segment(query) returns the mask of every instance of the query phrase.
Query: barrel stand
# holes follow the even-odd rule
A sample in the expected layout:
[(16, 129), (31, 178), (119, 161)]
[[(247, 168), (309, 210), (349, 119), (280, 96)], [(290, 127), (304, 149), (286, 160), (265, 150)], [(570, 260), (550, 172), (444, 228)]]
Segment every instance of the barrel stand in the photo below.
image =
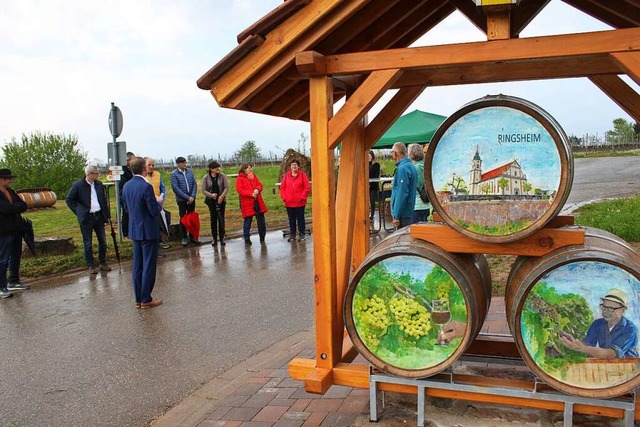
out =
[(607, 399), (609, 400), (571, 396), (556, 392), (538, 390), (537, 386), (541, 382), (535, 381), (533, 390), (528, 391), (519, 389), (502, 387), (489, 387), (456, 383), (451, 372), (445, 372), (436, 379), (412, 379), (397, 377), (381, 373), (370, 366), (369, 379), (370, 385), (369, 389), (370, 395), (370, 422), (378, 422), (377, 407), (377, 401), (378, 383), (382, 383), (415, 386), (417, 390), (417, 426), (423, 427), (425, 420), (425, 397), (427, 389), (434, 389), (474, 393), (481, 393), (485, 395), (508, 396), (535, 400), (552, 401), (564, 403), (564, 427), (571, 427), (573, 423), (573, 408), (574, 404), (590, 405), (618, 409), (623, 409), (624, 417), (621, 421), (622, 427), (633, 427), (636, 396), (635, 392), (627, 399)]

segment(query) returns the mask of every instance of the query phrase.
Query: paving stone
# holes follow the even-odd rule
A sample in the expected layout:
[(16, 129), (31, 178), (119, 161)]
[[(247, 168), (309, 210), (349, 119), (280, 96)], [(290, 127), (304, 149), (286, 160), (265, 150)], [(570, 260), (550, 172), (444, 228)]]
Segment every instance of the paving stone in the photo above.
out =
[(278, 393), (276, 397), (282, 399), (287, 399), (291, 397), (293, 393), (297, 390), (297, 388), (291, 387), (277, 387)]
[(253, 376), (247, 379), (247, 383), (256, 384), (260, 384), (264, 386), (271, 378), (272, 377), (262, 376)]
[(250, 395), (230, 395), (223, 399), (218, 402), (217, 406), (225, 407), (236, 407), (240, 406), (249, 399)]
[(296, 403), (295, 403), (290, 407), (290, 411), (301, 411), (305, 410), (307, 406), (311, 403), (312, 399), (297, 399)]
[(259, 412), (260, 408), (244, 407), (234, 407), (222, 417), (223, 420), (238, 421), (246, 421), (250, 420)]
[(338, 410), (338, 412), (345, 412), (360, 413), (364, 411), (368, 407), (369, 403), (369, 398), (359, 397), (349, 397), (344, 399), (344, 401)]
[(263, 385), (261, 384), (245, 384), (237, 388), (233, 393), (233, 395), (240, 395), (251, 396), (257, 392), (261, 389)]
[(350, 392), (349, 397), (364, 397), (369, 398), (369, 393), (370, 393), (368, 388), (365, 389), (361, 388), (355, 388)]
[(288, 420), (280, 420), (276, 422), (273, 426), (274, 427), (300, 427), (303, 425), (303, 421), (294, 420), (290, 420), (286, 419)]
[(291, 395), (290, 398), (301, 399), (319, 399), (323, 396), (319, 394), (309, 393), (303, 388), (300, 388)]
[(297, 388), (304, 387), (304, 382), (287, 377), (278, 384), (279, 387), (283, 387), (290, 388), (288, 387)]
[(290, 407), (284, 406), (266, 406), (259, 411), (252, 419), (252, 421), (269, 422), (274, 422), (280, 419), (289, 408)]
[(249, 421), (245, 421), (240, 424), (240, 427), (272, 427), (274, 423), (270, 422), (259, 422)]
[(248, 407), (261, 408), (267, 405), (275, 398), (276, 394), (274, 393), (257, 393), (249, 398), (246, 402), (242, 404), (242, 407)]
[(285, 406), (289, 408), (290, 407), (298, 401), (295, 399), (280, 399), (276, 397), (267, 405), (272, 406)]
[(309, 404), (305, 410), (309, 412), (323, 411), (330, 412), (337, 411), (342, 404), (344, 399), (316, 399)]
[(308, 427), (316, 426), (320, 426), (326, 417), (328, 413), (326, 412), (312, 412), (303, 425), (304, 426), (310, 426)]
[(307, 419), (308, 419), (311, 414), (312, 413), (306, 412), (301, 412), (299, 411), (297, 412), (289, 410), (283, 415), (282, 419), (302, 420), (303, 421)]
[(359, 414), (347, 413), (338, 413), (332, 412), (328, 414), (320, 426), (335, 427), (352, 427), (355, 423), (356, 419), (358, 418)]
[(219, 420), (227, 413), (232, 409), (232, 407), (224, 406), (222, 407), (218, 407), (205, 419), (214, 421)]
[(337, 385), (332, 385), (325, 393), (321, 398), (345, 398), (349, 395), (352, 390), (352, 387), (349, 387)]
[(269, 375), (267, 376), (280, 378), (287, 377), (289, 374), (288, 368), (278, 368), (280, 369), (275, 369), (271, 370), (268, 374)]

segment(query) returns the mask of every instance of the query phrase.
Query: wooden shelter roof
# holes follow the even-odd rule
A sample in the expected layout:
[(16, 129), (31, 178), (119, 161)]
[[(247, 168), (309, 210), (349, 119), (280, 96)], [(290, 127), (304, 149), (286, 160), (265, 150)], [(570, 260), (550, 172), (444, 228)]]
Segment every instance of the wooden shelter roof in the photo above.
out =
[[(551, 0), (520, 0), (518, 4), (499, 10), (476, 6), (474, 0), (288, 0), (238, 35), (238, 46), (196, 81), (199, 88), (211, 91), (219, 106), (300, 120), (309, 121), (309, 88), (306, 74), (326, 74), (332, 77), (335, 101), (344, 96), (347, 90), (357, 88), (372, 71), (402, 67), (403, 71), (390, 87), (431, 86), (572, 77), (588, 77), (633, 117), (640, 122), (640, 100), (635, 92), (617, 74), (629, 74), (634, 80), (639, 78), (628, 71), (634, 62), (640, 63), (637, 56), (640, 45), (640, 0), (561, 0), (567, 4), (607, 24), (616, 30), (578, 35), (550, 36), (519, 39), (520, 33)], [(406, 48), (457, 9), (488, 36), (488, 41), (471, 43), (413, 48), (411, 58), (406, 57)], [(507, 37), (495, 37), (492, 17), (501, 15), (508, 18)], [(296, 64), (296, 54), (314, 51), (308, 55)], [(388, 53), (384, 60), (380, 60), (380, 52)], [(633, 56), (622, 57), (632, 51)], [(415, 63), (408, 61), (415, 56)]]

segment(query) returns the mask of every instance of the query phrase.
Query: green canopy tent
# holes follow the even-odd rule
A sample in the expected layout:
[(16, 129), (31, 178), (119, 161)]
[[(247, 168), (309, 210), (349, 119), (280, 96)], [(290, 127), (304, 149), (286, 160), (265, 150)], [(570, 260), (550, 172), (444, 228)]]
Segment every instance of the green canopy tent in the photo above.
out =
[(400, 117), (376, 143), (373, 147), (375, 149), (391, 148), (395, 142), (414, 143), (424, 144), (430, 142), (435, 132), (440, 125), (447, 117), (418, 110), (416, 110)]

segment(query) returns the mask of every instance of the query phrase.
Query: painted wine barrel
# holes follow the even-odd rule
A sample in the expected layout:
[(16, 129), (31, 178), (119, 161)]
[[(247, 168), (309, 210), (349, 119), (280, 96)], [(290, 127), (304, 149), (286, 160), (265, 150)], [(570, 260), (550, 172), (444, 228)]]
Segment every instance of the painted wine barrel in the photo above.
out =
[(569, 194), (573, 179), (573, 161), (567, 136), (553, 117), (536, 105), (520, 98), (502, 95), (484, 97), (467, 104), (443, 122), (434, 135), (427, 151), (424, 170), (427, 191), (435, 210), (447, 224), (460, 233), (470, 238), (491, 243), (502, 243), (516, 241), (539, 230), (560, 212)]
[(24, 200), (27, 205), (27, 208), (30, 209), (50, 207), (54, 206), (57, 200), (55, 192), (47, 188), (37, 188), (35, 189), (25, 189), (17, 191), (17, 194)]
[(638, 343), (638, 326), (640, 322), (640, 255), (621, 239), (607, 232), (592, 228), (585, 228), (585, 244), (560, 248), (542, 257), (518, 257), (514, 263), (507, 282), (506, 296), (507, 318), (514, 340), (524, 361), (538, 377), (551, 386), (565, 393), (587, 397), (609, 398), (629, 392), (640, 385), (640, 361)]
[(355, 347), (371, 364), (388, 373), (408, 378), (421, 378), (433, 375), (447, 368), (461, 355), (478, 334), (484, 321), (491, 300), (491, 277), (487, 262), (483, 255), (451, 254), (428, 242), (411, 238), (408, 229), (393, 234), (378, 244), (367, 256), (355, 274), (346, 292), (344, 309), (345, 325)]

